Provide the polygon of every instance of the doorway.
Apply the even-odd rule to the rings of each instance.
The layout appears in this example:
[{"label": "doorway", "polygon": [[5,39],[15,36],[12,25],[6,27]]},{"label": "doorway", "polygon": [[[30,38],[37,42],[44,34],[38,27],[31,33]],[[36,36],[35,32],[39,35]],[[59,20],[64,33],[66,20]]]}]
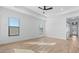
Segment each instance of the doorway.
[{"label": "doorway", "polygon": [[73,17],[67,18],[67,23],[66,21],[67,25],[67,34],[66,32],[67,36],[66,34],[67,39],[73,36],[75,36],[79,37],[79,31],[78,33],[79,29],[78,31],[79,25],[79,17],[77,16],[78,17]]}]

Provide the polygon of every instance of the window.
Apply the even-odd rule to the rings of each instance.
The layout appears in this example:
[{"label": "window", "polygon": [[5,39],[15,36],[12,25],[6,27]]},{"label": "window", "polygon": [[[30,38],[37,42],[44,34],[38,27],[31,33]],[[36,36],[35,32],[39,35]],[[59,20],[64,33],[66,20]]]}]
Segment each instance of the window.
[{"label": "window", "polygon": [[40,32],[43,33],[44,31],[44,21],[41,21],[40,24]]},{"label": "window", "polygon": [[9,17],[8,20],[8,36],[19,36],[20,24],[19,18],[17,17]]}]

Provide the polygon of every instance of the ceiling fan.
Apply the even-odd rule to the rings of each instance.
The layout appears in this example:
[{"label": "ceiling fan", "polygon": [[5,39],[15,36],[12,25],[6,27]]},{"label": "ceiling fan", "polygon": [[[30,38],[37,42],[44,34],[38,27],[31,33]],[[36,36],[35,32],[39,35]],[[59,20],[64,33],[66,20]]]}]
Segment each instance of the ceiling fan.
[{"label": "ceiling fan", "polygon": [[42,7],[38,7],[38,8],[43,10],[44,12],[43,13],[44,15],[45,11],[53,9],[53,7],[44,6]]}]

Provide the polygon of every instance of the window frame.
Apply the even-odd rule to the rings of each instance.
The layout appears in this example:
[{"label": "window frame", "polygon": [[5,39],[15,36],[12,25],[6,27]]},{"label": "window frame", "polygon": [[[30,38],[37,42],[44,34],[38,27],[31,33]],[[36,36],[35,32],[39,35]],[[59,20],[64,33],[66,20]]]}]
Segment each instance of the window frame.
[{"label": "window frame", "polygon": [[[19,36],[20,34],[20,19],[17,17],[8,17],[8,36]],[[11,18],[14,18],[18,20],[18,22],[19,26],[10,26],[10,22]],[[14,28],[12,27],[17,28],[17,30],[18,32],[14,34],[11,34],[11,28]],[[18,33],[18,34],[17,35],[17,33]]]}]

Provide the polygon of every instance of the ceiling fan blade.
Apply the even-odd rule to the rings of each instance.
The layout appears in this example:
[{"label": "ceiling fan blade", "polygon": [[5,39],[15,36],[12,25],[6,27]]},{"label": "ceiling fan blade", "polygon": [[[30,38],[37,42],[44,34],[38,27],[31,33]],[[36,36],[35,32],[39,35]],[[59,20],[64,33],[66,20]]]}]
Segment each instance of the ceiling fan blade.
[{"label": "ceiling fan blade", "polygon": [[51,7],[49,8],[45,9],[47,10],[54,9]]},{"label": "ceiling fan blade", "polygon": [[39,8],[43,10],[43,8],[39,7],[37,8]]}]

